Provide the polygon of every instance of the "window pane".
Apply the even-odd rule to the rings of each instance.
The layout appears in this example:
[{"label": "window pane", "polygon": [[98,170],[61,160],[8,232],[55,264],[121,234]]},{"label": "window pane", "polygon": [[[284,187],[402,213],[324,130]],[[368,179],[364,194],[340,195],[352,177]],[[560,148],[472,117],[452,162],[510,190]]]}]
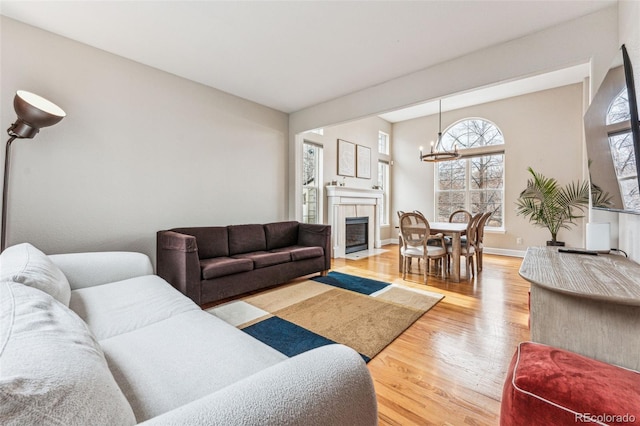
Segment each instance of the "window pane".
[{"label": "window pane", "polygon": [[445,149],[452,150],[455,144],[458,149],[472,148],[495,145],[504,145],[504,140],[502,134],[495,125],[488,121],[480,119],[471,119],[460,121],[451,127],[443,134],[441,143]]},{"label": "window pane", "polygon": [[378,148],[378,152],[384,154],[388,155],[389,153],[389,135],[383,132],[379,131]]},{"label": "window pane", "polygon": [[620,183],[621,193],[625,210],[626,209],[640,211],[640,193],[638,193],[638,186],[637,181],[634,176],[634,179],[629,179],[621,180]]},{"label": "window pane", "polygon": [[610,135],[609,139],[614,166],[621,192],[624,208],[634,210],[640,209],[640,194],[638,194],[636,161],[631,133],[627,133],[611,136]]},{"label": "window pane", "polygon": [[465,208],[466,193],[461,191],[442,191],[436,193],[437,201],[437,221],[448,221],[450,214],[456,210]]},{"label": "window pane", "polygon": [[466,189],[466,160],[456,160],[454,161],[450,161],[438,163],[438,169],[439,190],[462,190]]},{"label": "window pane", "polygon": [[615,169],[618,179],[628,177],[635,176],[637,172],[636,171],[635,156],[632,138],[630,132],[622,134],[616,135],[609,137],[609,141]]},{"label": "window pane", "polygon": [[606,124],[610,124],[617,123],[625,121],[630,120],[630,109],[629,105],[627,89],[625,87],[612,102],[607,113],[606,120]]},{"label": "window pane", "polygon": [[504,154],[495,154],[471,158],[469,161],[471,162],[471,176],[470,189],[503,188],[503,173],[504,167],[503,162],[504,158]]}]

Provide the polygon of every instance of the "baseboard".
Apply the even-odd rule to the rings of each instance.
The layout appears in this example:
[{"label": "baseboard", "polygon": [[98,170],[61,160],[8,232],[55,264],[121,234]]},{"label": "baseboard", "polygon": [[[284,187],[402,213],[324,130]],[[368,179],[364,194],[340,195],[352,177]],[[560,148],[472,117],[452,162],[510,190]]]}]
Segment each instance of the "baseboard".
[{"label": "baseboard", "polygon": [[523,258],[525,255],[526,251],[522,250],[516,250],[497,248],[492,248],[486,247],[483,249],[484,253],[498,255],[506,256]]},{"label": "baseboard", "polygon": [[383,246],[393,244],[399,244],[399,239],[397,238],[391,238],[383,240],[381,242],[382,247]]}]

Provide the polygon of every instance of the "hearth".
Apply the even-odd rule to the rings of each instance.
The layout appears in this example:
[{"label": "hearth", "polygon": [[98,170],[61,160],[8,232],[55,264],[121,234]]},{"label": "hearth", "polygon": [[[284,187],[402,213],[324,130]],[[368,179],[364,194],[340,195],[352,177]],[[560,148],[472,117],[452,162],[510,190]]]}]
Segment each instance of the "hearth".
[{"label": "hearth", "polygon": [[368,249],[368,240],[369,218],[365,216],[366,217],[347,217],[346,219],[345,243],[346,241],[345,250],[345,254]]}]

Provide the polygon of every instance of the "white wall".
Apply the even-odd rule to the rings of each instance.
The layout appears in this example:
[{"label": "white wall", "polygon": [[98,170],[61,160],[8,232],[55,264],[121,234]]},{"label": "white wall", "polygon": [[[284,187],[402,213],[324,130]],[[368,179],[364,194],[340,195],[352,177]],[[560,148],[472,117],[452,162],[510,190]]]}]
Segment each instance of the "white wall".
[{"label": "white wall", "polygon": [[[485,246],[492,249],[511,250],[523,250],[528,246],[543,245],[551,238],[547,229],[534,227],[526,219],[515,215],[515,202],[530,176],[527,170],[528,166],[548,177],[554,177],[562,184],[582,179],[583,122],[582,117],[582,83],[442,113],[442,130],[465,118],[481,117],[492,122],[503,132],[505,143],[505,197],[504,216],[506,233],[487,233]],[[418,146],[429,146],[429,141],[435,138],[438,130],[438,116],[434,115],[394,124],[393,129],[394,136],[393,157],[395,162],[394,172],[393,205],[394,210],[421,210],[430,219],[434,219],[434,164],[418,162]],[[558,239],[578,248],[584,245],[584,227],[581,220],[571,231],[561,230],[558,235]],[[516,245],[517,236],[523,239],[523,245]]]},{"label": "white wall", "polygon": [[47,253],[92,250],[137,250],[155,257],[155,231],[178,226],[221,225],[253,222],[258,223],[285,219],[287,215],[287,140],[288,118],[285,114],[3,17],[1,22],[1,126],[6,130],[15,118],[12,102],[15,91],[21,89],[32,91],[53,101],[67,111],[67,117],[54,127],[43,129],[33,140],[18,140],[13,143],[8,220],[8,245],[28,240]]}]

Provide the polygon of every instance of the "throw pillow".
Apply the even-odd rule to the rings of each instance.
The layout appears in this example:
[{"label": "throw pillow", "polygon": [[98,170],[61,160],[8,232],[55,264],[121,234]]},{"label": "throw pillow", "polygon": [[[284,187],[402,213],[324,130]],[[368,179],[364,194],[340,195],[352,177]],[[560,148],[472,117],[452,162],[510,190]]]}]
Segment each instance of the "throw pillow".
[{"label": "throw pillow", "polygon": [[0,255],[0,281],[11,281],[36,288],[47,293],[65,305],[69,307],[71,289],[68,280],[64,274],[45,254],[29,243],[22,243],[7,248]]},{"label": "throw pillow", "polygon": [[44,292],[13,282],[0,282],[0,387],[0,418],[3,424],[15,425],[40,424],[75,425],[134,425],[136,421],[132,408],[122,393],[109,369],[102,350],[85,323],[72,311]]}]

